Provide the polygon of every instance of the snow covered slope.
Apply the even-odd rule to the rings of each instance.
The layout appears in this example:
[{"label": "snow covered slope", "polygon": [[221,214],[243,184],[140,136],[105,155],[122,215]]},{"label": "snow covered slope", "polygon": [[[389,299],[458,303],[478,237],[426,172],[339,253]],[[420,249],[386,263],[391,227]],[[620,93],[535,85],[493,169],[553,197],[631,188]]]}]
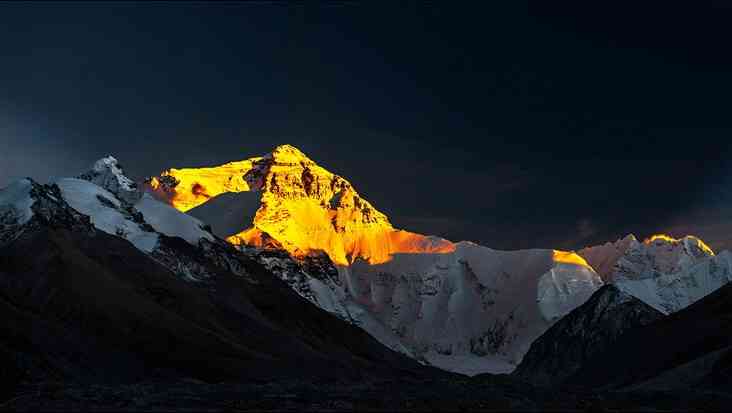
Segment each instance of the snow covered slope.
[{"label": "snow covered slope", "polygon": [[715,291],[724,285],[732,281],[732,253],[724,251],[718,255],[706,257],[669,273],[656,273],[652,275],[633,278],[616,279],[615,284],[619,289],[640,299],[649,305],[666,314],[674,313],[688,306]]},{"label": "snow covered slope", "polygon": [[[91,182],[82,179],[68,178],[63,178],[56,181],[66,201],[76,210],[91,217],[93,224],[102,231],[128,239],[139,249],[148,253],[152,252],[156,247],[159,233],[169,236],[182,238],[195,246],[202,239],[213,240],[213,235],[204,228],[204,224],[195,218],[181,213],[168,205],[157,201],[147,194],[135,196],[138,200],[133,206],[118,198],[111,192]],[[130,196],[125,196],[126,199],[134,199]]]},{"label": "snow covered slope", "polygon": [[372,264],[360,259],[350,266],[335,266],[325,257],[308,257],[300,261],[305,265],[296,265],[282,253],[245,248],[301,295],[324,309],[362,328],[390,348],[442,368],[467,374],[510,372],[521,359],[533,340],[565,314],[581,304],[604,283],[587,265],[575,261],[576,255],[547,250],[498,251],[467,242],[456,243],[456,252],[443,254],[399,254],[383,264]]},{"label": "snow covered slope", "polygon": [[146,226],[144,221],[140,215],[135,213],[133,208],[123,206],[122,202],[112,193],[88,181],[71,178],[64,178],[56,181],[64,198],[70,206],[81,213],[90,217],[94,226],[98,229],[107,233],[125,238],[143,252],[150,253],[158,246],[158,233],[148,226]]},{"label": "snow covered slope", "polygon": [[730,264],[728,251],[716,257],[712,250],[698,238],[690,236],[677,239],[664,235],[655,235],[642,242],[635,241],[629,243],[627,251],[617,260],[612,273],[613,282],[619,289],[636,297],[665,314],[676,312],[714,291],[730,281]]},{"label": "snow covered slope", "polygon": [[619,289],[640,299],[649,305],[666,314],[675,312],[706,296],[731,280],[730,271],[730,253],[725,251],[716,256],[712,250],[701,240],[693,236],[688,236],[678,239],[665,235],[655,235],[641,242],[630,235],[616,242],[583,249],[578,252],[601,274],[606,281],[614,283]]},{"label": "snow covered slope", "polygon": [[[80,178],[62,178],[49,185],[41,185],[29,179],[20,180],[0,190],[0,244],[16,238],[34,224],[34,220],[51,220],[70,215],[61,211],[74,210],[73,214],[82,214],[96,229],[128,240],[137,248],[165,265],[175,273],[188,280],[199,280],[207,278],[210,274],[206,273],[204,266],[185,257],[176,255],[172,237],[177,237],[195,246],[200,246],[203,241],[210,252],[214,250],[213,243],[218,242],[202,222],[152,198],[149,194],[143,194],[130,179],[126,177],[114,158],[109,156],[96,162],[91,171],[82,174]],[[221,257],[221,262],[228,261]]]},{"label": "snow covered slope", "polygon": [[93,183],[107,190],[112,193],[118,198],[128,203],[133,204],[138,200],[142,194],[137,188],[137,185],[125,175],[123,170],[117,159],[111,156],[107,156],[96,161],[91,170],[79,176],[79,178]]},{"label": "snow covered slope", "polygon": [[700,260],[714,255],[713,251],[699,239],[693,236],[687,236],[680,239],[675,239],[665,235],[655,235],[642,242],[631,242],[626,252],[617,262],[613,270],[613,278],[618,279],[638,279],[673,273],[686,269]]},{"label": "snow covered slope", "polygon": [[[417,355],[431,356],[448,355],[464,358],[466,362],[472,363],[469,356],[480,356],[495,362],[518,363],[534,339],[559,318],[581,304],[603,283],[592,269],[586,265],[566,259],[572,255],[546,250],[498,251],[467,242],[457,243],[455,252],[440,254],[398,254],[386,263],[374,265],[361,260],[341,270],[347,293],[354,303],[368,310],[369,314],[386,326],[398,337],[401,343]],[[455,371],[471,372],[472,366],[452,364]]]},{"label": "snow covered slope", "polygon": [[89,217],[81,214],[70,206],[64,201],[59,187],[55,185],[41,185],[29,178],[16,181],[4,188],[0,188],[0,246],[4,246],[16,240],[25,233],[31,232],[42,226],[52,226],[65,227],[83,232],[87,232],[91,226]]},{"label": "snow covered slope", "polygon": [[61,189],[64,199],[74,208],[91,218],[97,228],[108,233],[126,238],[142,250],[149,253],[155,248],[154,238],[159,234],[181,238],[196,246],[202,238],[212,242],[214,237],[201,221],[189,215],[184,214],[167,204],[158,201],[148,194],[144,194],[131,179],[126,176],[122,168],[114,157],[108,156],[95,162],[91,170],[83,174],[77,179],[67,178],[61,179],[56,182]]},{"label": "snow covered slope", "polygon": [[202,238],[213,242],[214,237],[206,227],[204,223],[189,215],[181,213],[167,204],[162,203],[156,200],[148,194],[144,194],[141,198],[134,206],[135,209],[143,214],[145,221],[158,232],[173,237],[179,237],[196,246]]}]

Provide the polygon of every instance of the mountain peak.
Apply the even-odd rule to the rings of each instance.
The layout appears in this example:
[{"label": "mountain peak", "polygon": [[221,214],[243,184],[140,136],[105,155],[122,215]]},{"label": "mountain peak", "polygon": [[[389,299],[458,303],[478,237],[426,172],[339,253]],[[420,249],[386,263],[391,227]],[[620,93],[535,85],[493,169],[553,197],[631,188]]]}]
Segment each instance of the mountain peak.
[{"label": "mountain peak", "polygon": [[336,263],[345,265],[360,257],[372,263],[386,262],[395,253],[434,251],[454,251],[454,245],[446,240],[428,242],[424,236],[394,229],[386,216],[364,199],[348,181],[318,165],[296,147],[287,144],[277,146],[273,151],[263,156],[206,168],[169,169],[157,177],[148,179],[151,189],[180,211],[188,211],[207,202],[212,198],[225,193],[258,192],[260,204],[252,222],[241,223],[245,230],[227,239],[232,243],[258,245],[262,239],[273,238],[292,254],[298,256],[324,252]]},{"label": "mountain peak", "polygon": [[266,158],[271,157],[276,163],[281,164],[315,163],[310,158],[297,148],[288,144],[284,144],[276,147]]},{"label": "mountain peak", "polygon": [[630,233],[623,238],[617,241],[631,242],[635,241],[636,242],[638,241],[637,237],[634,234]]},{"label": "mountain peak", "polygon": [[79,178],[93,183],[111,192],[121,200],[133,204],[141,198],[142,193],[139,191],[135,182],[126,176],[122,167],[114,156],[106,156],[96,161],[93,165],[91,170],[80,175]]}]

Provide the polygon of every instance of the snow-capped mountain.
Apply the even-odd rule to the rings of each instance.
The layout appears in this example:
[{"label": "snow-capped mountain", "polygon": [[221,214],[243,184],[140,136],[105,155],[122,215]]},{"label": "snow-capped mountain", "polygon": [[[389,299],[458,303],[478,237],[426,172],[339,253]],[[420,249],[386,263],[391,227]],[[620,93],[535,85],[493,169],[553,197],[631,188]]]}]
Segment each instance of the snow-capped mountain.
[{"label": "snow-capped mountain", "polygon": [[166,204],[156,201],[153,197],[138,190],[137,185],[126,176],[114,157],[109,156],[98,160],[90,171],[82,174],[77,178],[61,178],[52,183],[60,189],[61,196],[74,209],[90,217],[95,227],[107,233],[127,239],[139,249],[147,253],[152,253],[158,246],[159,235],[182,238],[196,246],[202,238],[212,242],[215,238],[202,222],[193,217],[183,214]]},{"label": "snow-capped mountain", "polygon": [[9,244],[27,232],[32,231],[43,225],[62,226],[83,233],[93,231],[89,217],[81,214],[72,208],[64,201],[58,186],[54,185],[41,185],[27,178],[19,180],[4,188],[0,189],[0,247]]},{"label": "snow-capped mountain", "polygon": [[[582,304],[607,281],[665,314],[680,310],[731,280],[731,253],[715,255],[702,241],[690,236],[678,240],[659,235],[640,243],[633,235],[613,243],[582,249],[579,254],[548,249],[498,251],[468,242],[456,242],[395,229],[384,214],[360,196],[347,180],[320,167],[297,149],[285,144],[266,155],[217,167],[197,169],[171,169],[139,186],[127,177],[114,157],[102,158],[78,178],[64,178],[45,186],[24,179],[0,191],[0,242],[10,242],[56,208],[67,209],[89,222],[91,228],[129,241],[138,249],[185,280],[199,282],[212,278],[210,262],[227,271],[247,278],[241,256],[256,261],[306,299],[342,319],[361,327],[384,345],[422,361],[449,370],[471,374],[486,372],[510,372],[522,359],[534,340],[560,319]],[[208,226],[207,218],[219,216],[216,229]],[[227,233],[229,244],[213,234]]]},{"label": "snow-capped mountain", "polygon": [[693,236],[687,236],[677,239],[664,235],[655,235],[641,242],[631,235],[616,242],[581,250],[577,253],[583,256],[593,267],[602,269],[601,274],[605,280],[613,283],[620,289],[632,295],[665,314],[676,312],[716,290],[732,280],[732,270],[729,251],[724,251],[717,255],[701,240]]},{"label": "snow-capped mountain", "polygon": [[142,192],[138,191],[137,184],[124,175],[123,169],[115,157],[107,156],[96,161],[90,171],[82,174],[79,178],[93,183],[103,188],[112,193],[121,200],[130,204],[134,204],[142,197]]},{"label": "snow-capped mountain", "polygon": [[[199,249],[206,259],[218,261],[226,269],[240,275],[245,275],[236,260],[231,257],[230,246],[213,235],[201,221],[154,199],[151,195],[140,192],[131,180],[126,177],[114,158],[108,156],[95,163],[93,169],[77,178],[61,178],[48,185],[41,185],[29,179],[20,180],[0,190],[0,243],[15,239],[29,228],[34,228],[36,220],[53,215],[60,215],[56,211],[69,210],[89,221],[95,229],[130,241],[135,247],[165,266],[182,278],[191,281],[203,281],[211,276],[210,268],[202,264],[202,256],[178,254],[177,238]],[[93,183],[90,179],[109,187],[109,189]]]},{"label": "snow-capped mountain", "polygon": [[618,280],[631,280],[651,277],[678,272],[691,266],[700,260],[714,255],[713,251],[699,239],[693,236],[687,236],[680,239],[675,239],[665,235],[655,235],[642,242],[630,242],[626,251],[618,260],[613,270],[613,279]]},{"label": "snow-capped mountain", "polygon": [[[269,247],[283,250],[302,261],[325,254],[335,266],[317,276],[299,269],[293,271],[291,263],[280,263],[277,257],[262,257],[262,262],[277,273],[299,293],[319,306],[363,328],[389,347],[448,369],[469,373],[511,371],[531,342],[555,321],[585,301],[603,282],[585,260],[573,253],[552,250],[498,251],[467,242],[454,243],[438,237],[421,235],[393,228],[387,217],[362,197],[347,180],[324,169],[294,147],[283,144],[267,155],[211,168],[171,169],[147,180],[150,190],[179,210],[195,212],[228,193],[254,193],[243,204],[247,205],[235,227],[213,229],[225,234],[240,231],[227,239],[240,246]],[[259,206],[253,215],[252,201],[258,196]],[[232,214],[230,209],[218,209],[220,214]]]}]

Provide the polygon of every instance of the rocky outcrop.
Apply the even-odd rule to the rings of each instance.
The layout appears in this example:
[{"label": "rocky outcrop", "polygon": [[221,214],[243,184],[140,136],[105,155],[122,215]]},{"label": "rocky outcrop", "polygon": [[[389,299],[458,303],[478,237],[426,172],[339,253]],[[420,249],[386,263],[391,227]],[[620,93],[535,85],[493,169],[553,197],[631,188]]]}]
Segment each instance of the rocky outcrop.
[{"label": "rocky outcrop", "polygon": [[91,170],[80,175],[78,179],[83,179],[91,182],[107,190],[112,193],[119,199],[130,205],[135,204],[142,196],[142,192],[139,191],[136,183],[125,175],[122,167],[114,157],[110,156],[97,160]]},{"label": "rocky outcrop", "polygon": [[29,178],[18,181],[0,191],[0,246],[7,244],[18,238],[24,233],[38,228],[42,226],[48,226],[76,231],[93,233],[95,229],[89,217],[79,213],[66,203],[58,186],[54,184],[47,185],[38,183]]}]

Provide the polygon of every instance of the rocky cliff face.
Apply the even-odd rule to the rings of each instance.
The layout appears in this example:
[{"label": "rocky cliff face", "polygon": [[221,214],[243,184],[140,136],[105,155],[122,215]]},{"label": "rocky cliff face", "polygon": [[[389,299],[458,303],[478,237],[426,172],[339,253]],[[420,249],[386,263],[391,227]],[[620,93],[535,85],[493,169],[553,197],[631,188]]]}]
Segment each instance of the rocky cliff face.
[{"label": "rocky cliff face", "polygon": [[269,238],[273,238],[292,255],[302,257],[313,254],[325,253],[337,264],[348,265],[357,258],[364,259],[371,263],[381,263],[389,260],[392,254],[416,252],[448,252],[454,250],[454,245],[446,240],[395,230],[386,216],[361,197],[347,180],[322,168],[297,149],[289,145],[281,145],[269,154],[212,168],[188,169],[172,169],[147,181],[151,189],[182,212],[205,203],[211,198],[224,193],[252,191],[260,193],[260,206],[246,230],[227,239],[233,244],[260,246]]},{"label": "rocky cliff face", "polygon": [[514,373],[515,375],[537,383],[556,385],[561,383],[576,372],[591,358],[611,349],[620,336],[631,329],[642,327],[662,318],[663,314],[636,298],[611,285],[606,285],[596,292],[587,302],[575,309],[550,328],[535,341]]},{"label": "rocky cliff face", "polygon": [[89,217],[82,214],[69,206],[64,200],[60,188],[56,184],[47,185],[38,183],[29,178],[19,180],[7,187],[0,189],[0,247],[12,242],[26,233],[34,231],[41,227],[61,228],[81,233],[94,233],[95,229]]},{"label": "rocky cliff face", "polygon": [[141,198],[142,192],[138,191],[137,184],[126,176],[122,167],[115,158],[111,156],[107,156],[96,161],[91,170],[87,171],[78,178],[91,182],[100,187],[104,188],[115,195],[119,199],[129,204],[134,204]]}]

